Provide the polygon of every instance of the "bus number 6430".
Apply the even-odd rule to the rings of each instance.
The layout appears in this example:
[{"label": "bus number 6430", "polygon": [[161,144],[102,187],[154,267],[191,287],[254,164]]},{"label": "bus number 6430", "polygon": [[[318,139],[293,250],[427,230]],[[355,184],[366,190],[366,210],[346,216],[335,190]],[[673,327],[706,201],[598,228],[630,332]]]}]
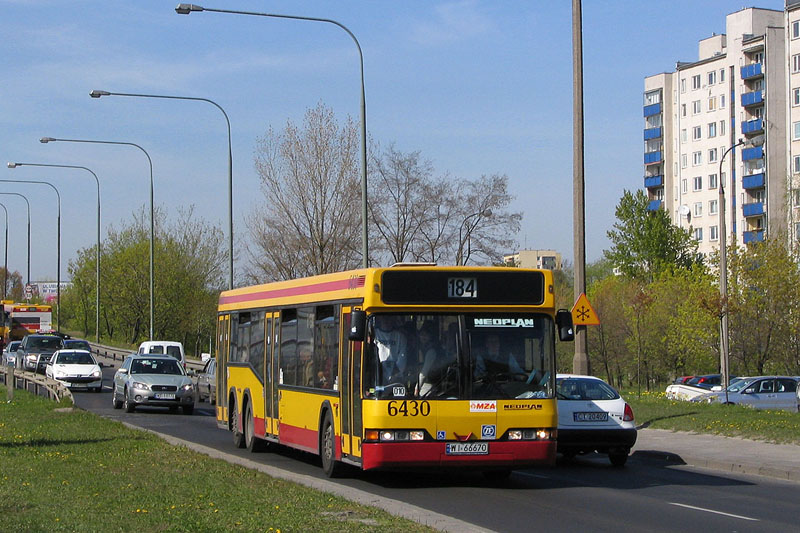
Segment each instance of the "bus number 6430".
[{"label": "bus number 6430", "polygon": [[430,414],[430,403],[427,401],[421,401],[419,402],[415,400],[408,401],[404,400],[400,401],[396,400],[388,401],[388,416],[397,416],[401,415],[405,417],[410,416],[418,416],[416,415],[427,416]]}]

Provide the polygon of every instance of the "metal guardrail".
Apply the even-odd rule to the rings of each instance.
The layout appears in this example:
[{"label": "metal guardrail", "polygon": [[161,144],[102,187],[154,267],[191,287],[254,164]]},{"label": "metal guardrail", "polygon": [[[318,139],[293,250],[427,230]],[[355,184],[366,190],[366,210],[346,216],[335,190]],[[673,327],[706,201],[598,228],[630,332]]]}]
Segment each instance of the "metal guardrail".
[{"label": "metal guardrail", "polygon": [[2,367],[2,371],[0,371],[0,381],[4,384],[8,385],[9,380],[13,382],[13,388],[25,390],[40,396],[47,397],[58,402],[65,399],[74,404],[74,400],[71,391],[64,385],[56,381],[34,373],[17,369],[12,367]]}]

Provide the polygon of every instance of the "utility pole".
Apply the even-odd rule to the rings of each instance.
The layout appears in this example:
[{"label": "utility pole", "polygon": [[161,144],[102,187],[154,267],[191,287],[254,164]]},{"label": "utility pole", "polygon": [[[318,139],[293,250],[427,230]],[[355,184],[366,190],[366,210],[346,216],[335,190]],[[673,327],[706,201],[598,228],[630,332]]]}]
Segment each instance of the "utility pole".
[{"label": "utility pole", "polygon": [[[582,45],[582,19],[581,0],[573,0],[572,20],[573,38],[573,199],[574,261],[574,296],[575,302],[585,291],[585,227],[584,136]],[[587,347],[587,326],[578,324],[575,328],[575,352],[573,360],[573,373],[581,375],[589,375],[589,363]]]}]

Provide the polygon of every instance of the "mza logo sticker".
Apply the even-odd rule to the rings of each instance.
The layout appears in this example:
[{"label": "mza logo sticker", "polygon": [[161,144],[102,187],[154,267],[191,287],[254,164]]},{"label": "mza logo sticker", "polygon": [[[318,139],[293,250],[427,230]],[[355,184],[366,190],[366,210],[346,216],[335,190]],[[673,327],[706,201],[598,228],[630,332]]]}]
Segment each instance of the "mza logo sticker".
[{"label": "mza logo sticker", "polygon": [[497,412],[497,406],[496,401],[470,401],[470,412]]},{"label": "mza logo sticker", "polygon": [[482,439],[496,439],[496,425],[482,425],[481,436]]},{"label": "mza logo sticker", "polygon": [[438,430],[436,436],[437,440],[446,440],[446,432],[441,430]]}]

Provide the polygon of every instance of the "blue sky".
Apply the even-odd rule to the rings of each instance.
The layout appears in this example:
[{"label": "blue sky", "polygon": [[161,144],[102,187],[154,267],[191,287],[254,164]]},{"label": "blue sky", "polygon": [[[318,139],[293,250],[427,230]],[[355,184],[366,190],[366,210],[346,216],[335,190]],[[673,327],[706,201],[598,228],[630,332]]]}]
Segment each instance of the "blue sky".
[{"label": "blue sky", "polygon": [[[126,221],[148,203],[149,173],[145,156],[135,148],[67,143],[39,144],[40,136],[132,142],[144,147],[153,158],[156,205],[168,210],[191,205],[211,223],[223,225],[227,219],[227,138],[223,114],[207,103],[114,97],[90,99],[91,89],[210,98],[225,108],[232,126],[237,240],[247,236],[243,217],[262,199],[252,157],[256,141],[270,126],[280,131],[289,119],[300,124],[306,110],[322,101],[342,120],[348,115],[358,121],[360,84],[356,48],[345,32],[331,24],[214,13],[175,14],[176,1],[0,0],[0,157],[5,161],[79,165],[93,169],[101,179],[103,232]],[[515,210],[524,211],[520,248],[555,248],[572,259],[572,76],[571,1],[456,1],[247,1],[199,0],[206,7],[332,18],[347,26],[357,36],[364,53],[368,135],[405,152],[419,150],[439,173],[471,179],[496,173],[508,175]],[[583,0],[584,48],[586,220],[587,260],[600,259],[622,190],[642,187],[643,77],[674,69],[675,61],[696,61],[698,40],[725,31],[725,15],[742,7],[741,2],[716,0]],[[30,168],[5,169],[1,178],[53,181],[62,194],[62,278],[77,249],[94,245],[96,238],[96,195],[93,177],[78,170]],[[0,190],[25,194],[32,202],[32,279],[55,279],[55,194],[45,186],[1,183]],[[9,269],[26,272],[25,206],[17,197],[0,195],[10,212]],[[782,10],[782,0],[762,0],[756,7]]]}]

